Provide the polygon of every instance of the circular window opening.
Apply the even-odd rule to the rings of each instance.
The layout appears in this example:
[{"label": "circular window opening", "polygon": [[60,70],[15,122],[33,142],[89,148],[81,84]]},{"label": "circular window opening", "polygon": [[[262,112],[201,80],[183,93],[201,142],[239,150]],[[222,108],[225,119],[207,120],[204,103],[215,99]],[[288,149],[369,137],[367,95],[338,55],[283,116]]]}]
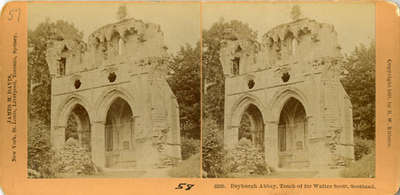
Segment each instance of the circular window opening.
[{"label": "circular window opening", "polygon": [[248,81],[248,85],[249,89],[252,89],[255,85],[255,81],[252,79]]},{"label": "circular window opening", "polygon": [[288,82],[290,78],[290,74],[288,72],[284,72],[286,73],[283,73],[281,78],[283,82]]},{"label": "circular window opening", "polygon": [[116,80],[116,76],[115,72],[111,72],[108,77],[108,79],[110,82],[114,82]]},{"label": "circular window opening", "polygon": [[78,80],[75,80],[74,85],[75,89],[76,89],[80,88],[81,84],[81,82],[78,78]]}]

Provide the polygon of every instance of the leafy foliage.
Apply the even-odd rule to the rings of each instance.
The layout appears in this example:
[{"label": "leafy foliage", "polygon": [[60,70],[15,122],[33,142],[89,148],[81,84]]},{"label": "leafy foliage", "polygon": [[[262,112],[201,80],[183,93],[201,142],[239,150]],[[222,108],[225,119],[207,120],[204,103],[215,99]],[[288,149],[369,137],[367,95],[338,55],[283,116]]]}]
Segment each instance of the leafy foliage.
[{"label": "leafy foliage", "polygon": [[68,140],[70,138],[78,139],[78,131],[77,133],[78,126],[77,122],[73,116],[72,115],[70,116],[69,117],[67,121],[67,125],[65,129],[65,139]]},{"label": "leafy foliage", "polygon": [[57,172],[62,175],[72,176],[77,175],[84,175],[95,174],[96,168],[94,164],[91,160],[90,152],[89,152],[84,148],[80,146],[77,140],[70,138],[65,143],[64,148],[56,153],[54,163],[55,168]]},{"label": "leafy foliage", "polygon": [[41,178],[42,177],[40,173],[39,172],[32,169],[29,169],[28,167],[28,178]]},{"label": "leafy foliage", "polygon": [[239,132],[239,137],[238,135],[239,139],[240,139],[244,137],[248,139],[251,139],[251,123],[250,119],[248,115],[243,115],[240,123]]},{"label": "leafy foliage", "polygon": [[351,100],[353,107],[353,120],[355,136],[367,139],[375,139],[375,63],[375,42],[371,42],[369,48],[363,45],[357,46],[350,56],[346,56],[344,67],[348,73],[342,80],[343,85]]},{"label": "leafy foliage", "polygon": [[202,158],[202,168],[207,175],[207,177],[224,177],[225,173],[223,168],[224,160],[224,153],[223,146],[221,138],[219,131],[218,126],[215,121],[210,119],[211,120],[205,120],[205,124],[203,129]]},{"label": "leafy foliage", "polygon": [[50,142],[50,133],[47,126],[41,121],[31,121],[29,125],[28,138],[28,162],[29,176],[34,178],[41,177],[54,177],[54,171],[52,170],[50,165],[52,164],[51,160],[54,153],[51,151]]},{"label": "leafy foliage", "polygon": [[186,47],[181,47],[180,51],[172,58],[172,62],[169,64],[169,68],[172,72],[172,76],[168,80],[169,85],[176,96],[179,105],[180,119],[181,129],[183,136],[198,139],[200,139],[200,45],[198,44],[194,49],[189,45],[184,46]]},{"label": "leafy foliage", "polygon": [[69,39],[80,40],[82,39],[83,33],[76,29],[73,24],[60,20],[51,23],[50,20],[46,20],[46,21],[38,25],[34,31],[30,30],[28,33],[28,45],[29,49],[28,56],[28,85],[29,109],[30,118],[40,120],[49,125],[50,121],[50,112],[51,80],[48,65],[46,61],[46,57],[47,45],[49,41]]},{"label": "leafy foliage", "polygon": [[375,164],[376,160],[375,151],[373,151],[373,152],[369,154],[364,156],[359,160],[352,163],[341,172],[341,176],[348,178],[374,178],[375,176]]},{"label": "leafy foliage", "polygon": [[227,164],[226,168],[227,168],[226,172],[237,176],[256,175],[263,175],[268,174],[271,172],[266,163],[264,159],[264,153],[256,148],[249,139],[245,138],[241,139],[236,147],[228,152],[226,159]]},{"label": "leafy foliage", "polygon": [[371,153],[375,150],[375,141],[371,140],[364,139],[357,137],[355,137],[354,142],[354,147],[355,159],[356,161],[362,158],[362,157]]},{"label": "leafy foliage", "polygon": [[192,156],[192,155],[196,154],[200,152],[200,141],[201,140],[197,139],[183,137],[181,139],[181,147],[182,159],[185,160]]},{"label": "leafy foliage", "polygon": [[29,117],[30,121],[29,123],[28,158],[28,168],[34,170],[29,172],[39,172],[42,177],[49,177],[54,174],[49,165],[51,159],[50,142],[50,120],[51,98],[51,80],[48,65],[46,61],[47,42],[54,40],[73,39],[81,40],[83,35],[81,31],[80,33],[72,24],[60,20],[55,22],[46,21],[38,25],[34,31],[30,30],[28,33],[28,45],[29,49],[28,56],[28,102]]},{"label": "leafy foliage", "polygon": [[238,145],[234,149],[227,151],[223,150],[222,138],[221,134],[215,121],[211,120],[206,120],[203,143],[202,148],[203,155],[202,160],[202,167],[207,177],[213,178],[214,177],[220,178],[221,177],[239,177],[251,175],[264,175],[269,174],[271,170],[264,161],[264,154],[260,151],[247,139],[241,139]]}]

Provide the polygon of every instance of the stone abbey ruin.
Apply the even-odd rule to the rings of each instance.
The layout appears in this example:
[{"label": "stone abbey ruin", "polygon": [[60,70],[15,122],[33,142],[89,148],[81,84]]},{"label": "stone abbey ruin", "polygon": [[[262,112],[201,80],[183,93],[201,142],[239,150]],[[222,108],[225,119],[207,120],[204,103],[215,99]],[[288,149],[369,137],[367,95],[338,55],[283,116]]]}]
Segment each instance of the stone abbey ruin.
[{"label": "stone abbey ruin", "polygon": [[223,66],[225,80],[224,146],[229,149],[237,145],[239,140],[243,138],[250,139],[252,143],[264,152],[266,161],[269,166],[280,169],[305,169],[324,170],[343,166],[345,162],[354,160],[352,104],[339,79],[342,70],[340,62],[341,57],[341,49],[337,40],[337,34],[333,25],[321,23],[305,18],[292,22],[276,26],[263,35],[261,43],[237,36],[234,32],[227,32],[220,51],[220,60]]},{"label": "stone abbey ruin", "polygon": [[[167,164],[172,160],[181,160],[179,113],[177,101],[166,80],[167,67],[162,58],[167,54],[167,48],[163,42],[163,33],[158,25],[153,24],[133,19],[125,19],[115,23],[106,25],[93,32],[88,38],[88,43],[74,40],[63,40],[50,42],[46,57],[52,78],[51,113],[51,144],[57,149],[62,148],[66,140],[73,134],[80,144],[90,152],[93,161],[98,167],[107,168],[152,168]],[[73,127],[69,127],[70,120],[75,121]]]}]

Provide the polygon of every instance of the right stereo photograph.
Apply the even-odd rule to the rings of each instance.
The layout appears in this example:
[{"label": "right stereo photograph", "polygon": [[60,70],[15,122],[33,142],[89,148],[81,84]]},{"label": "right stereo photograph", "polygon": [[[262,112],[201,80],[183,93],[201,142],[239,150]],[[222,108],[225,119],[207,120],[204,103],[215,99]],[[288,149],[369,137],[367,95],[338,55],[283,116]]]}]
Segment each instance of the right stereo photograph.
[{"label": "right stereo photograph", "polygon": [[202,136],[202,177],[207,178],[375,178],[375,3],[351,4],[340,3],[330,4],[315,3],[297,4],[223,3],[203,3],[202,59],[203,87],[202,95],[203,111]]}]

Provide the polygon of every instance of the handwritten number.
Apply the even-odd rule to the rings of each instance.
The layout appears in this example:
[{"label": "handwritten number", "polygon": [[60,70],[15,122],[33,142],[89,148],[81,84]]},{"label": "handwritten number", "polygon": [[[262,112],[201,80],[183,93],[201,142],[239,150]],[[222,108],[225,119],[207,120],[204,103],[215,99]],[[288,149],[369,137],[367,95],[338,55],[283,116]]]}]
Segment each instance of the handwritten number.
[{"label": "handwritten number", "polygon": [[20,8],[14,8],[9,11],[9,15],[8,20],[11,21],[15,19],[16,17],[18,23],[20,20],[21,11]]},{"label": "handwritten number", "polygon": [[184,190],[189,190],[195,185],[193,184],[187,184],[187,188]]},{"label": "handwritten number", "polygon": [[183,190],[189,190],[195,185],[193,184],[181,183],[179,184],[178,185],[175,189],[183,189],[185,185],[187,187]]},{"label": "handwritten number", "polygon": [[174,189],[182,189],[184,187],[182,186],[186,184],[185,183],[182,183],[178,184],[178,186]]}]

